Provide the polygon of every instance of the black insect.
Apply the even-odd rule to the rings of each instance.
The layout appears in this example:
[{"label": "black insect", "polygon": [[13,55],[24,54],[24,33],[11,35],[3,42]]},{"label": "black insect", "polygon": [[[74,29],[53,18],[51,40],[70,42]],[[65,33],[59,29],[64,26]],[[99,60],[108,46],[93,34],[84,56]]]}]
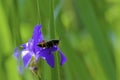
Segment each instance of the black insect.
[{"label": "black insect", "polygon": [[59,40],[52,40],[48,41],[43,41],[37,44],[39,45],[36,45],[42,48],[50,48],[56,45],[56,47],[59,43]]}]

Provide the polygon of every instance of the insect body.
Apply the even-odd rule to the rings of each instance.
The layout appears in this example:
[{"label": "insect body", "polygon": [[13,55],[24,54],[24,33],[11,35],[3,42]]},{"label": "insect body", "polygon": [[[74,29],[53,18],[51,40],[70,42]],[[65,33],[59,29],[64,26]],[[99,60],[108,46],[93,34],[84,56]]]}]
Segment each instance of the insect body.
[{"label": "insect body", "polygon": [[39,43],[38,44],[37,46],[44,48],[50,48],[56,45],[56,47],[59,43],[59,40],[52,40],[50,41],[43,41]]}]

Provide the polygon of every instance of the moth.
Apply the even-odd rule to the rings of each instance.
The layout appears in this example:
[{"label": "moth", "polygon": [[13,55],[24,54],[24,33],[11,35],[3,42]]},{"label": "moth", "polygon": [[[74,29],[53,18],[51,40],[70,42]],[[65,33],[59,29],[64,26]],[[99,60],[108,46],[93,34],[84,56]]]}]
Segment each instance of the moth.
[{"label": "moth", "polygon": [[59,44],[59,40],[51,40],[49,41],[45,41],[39,42],[37,46],[41,47],[42,48],[52,48],[53,46],[57,46]]}]

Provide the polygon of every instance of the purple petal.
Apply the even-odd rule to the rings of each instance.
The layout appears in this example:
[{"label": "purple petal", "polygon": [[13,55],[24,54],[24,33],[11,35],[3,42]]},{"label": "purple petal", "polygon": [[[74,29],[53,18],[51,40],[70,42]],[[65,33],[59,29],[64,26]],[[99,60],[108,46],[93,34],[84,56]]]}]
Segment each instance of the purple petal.
[{"label": "purple petal", "polygon": [[48,64],[53,68],[54,66],[54,56],[51,52],[50,54],[48,54],[45,58]]},{"label": "purple petal", "polygon": [[34,52],[35,50],[35,54],[38,50],[39,52],[39,47],[37,46],[38,42],[42,42],[44,39],[43,40],[43,35],[41,31],[42,26],[37,24],[34,29],[33,36],[32,37],[33,43],[32,41],[33,45],[33,47],[32,45]]},{"label": "purple petal", "polygon": [[48,51],[45,51],[45,50],[41,52],[39,56],[46,60],[49,65],[53,68],[54,66],[54,54],[53,56],[52,52]]},{"label": "purple petal", "polygon": [[31,56],[28,52],[24,57],[23,55],[23,61],[25,69],[29,64],[32,57],[32,54]]},{"label": "purple petal", "polygon": [[38,62],[41,57],[42,57],[40,53],[40,51],[38,51],[35,55],[36,62]]},{"label": "purple petal", "polygon": [[60,65],[63,65],[67,60],[64,54],[59,50],[59,51],[61,58]]},{"label": "purple petal", "polygon": [[14,56],[17,60],[19,58],[19,54],[18,47],[16,47],[14,51]]},{"label": "purple petal", "polygon": [[55,46],[49,49],[51,50],[49,51],[54,52],[58,50],[58,48],[59,47]]},{"label": "purple petal", "polygon": [[22,44],[21,46],[24,50],[25,49],[27,48],[26,44]]},{"label": "purple petal", "polygon": [[54,47],[42,49],[41,51],[44,52],[48,51],[49,52],[54,52],[58,50],[58,48],[59,47],[55,46]]},{"label": "purple petal", "polygon": [[41,31],[41,27],[43,26],[37,24],[34,29],[33,35],[32,38],[36,44],[36,42],[39,42],[43,41],[43,35]]},{"label": "purple petal", "polygon": [[27,48],[31,51],[34,49],[33,43],[33,39],[29,39],[28,43],[26,43]]}]

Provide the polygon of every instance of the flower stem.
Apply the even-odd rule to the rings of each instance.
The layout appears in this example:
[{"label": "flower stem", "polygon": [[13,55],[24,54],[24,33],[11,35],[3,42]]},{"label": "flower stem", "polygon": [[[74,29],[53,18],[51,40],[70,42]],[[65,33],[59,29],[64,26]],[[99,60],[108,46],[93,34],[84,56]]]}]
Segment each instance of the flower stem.
[{"label": "flower stem", "polygon": [[38,75],[38,80],[43,80],[40,78],[42,77]]},{"label": "flower stem", "polygon": [[[55,39],[56,31],[55,32],[56,29],[55,25],[54,21],[55,23],[54,16],[54,0],[51,0],[50,3],[50,37],[51,39]],[[55,58],[55,67],[56,68],[52,69],[52,80],[61,80],[60,77],[59,65],[58,61],[59,59],[58,58],[58,54],[56,52],[54,56]]]},{"label": "flower stem", "polygon": [[54,0],[51,0],[50,3],[50,38],[53,38],[54,40],[55,36],[55,30],[54,17]]}]

